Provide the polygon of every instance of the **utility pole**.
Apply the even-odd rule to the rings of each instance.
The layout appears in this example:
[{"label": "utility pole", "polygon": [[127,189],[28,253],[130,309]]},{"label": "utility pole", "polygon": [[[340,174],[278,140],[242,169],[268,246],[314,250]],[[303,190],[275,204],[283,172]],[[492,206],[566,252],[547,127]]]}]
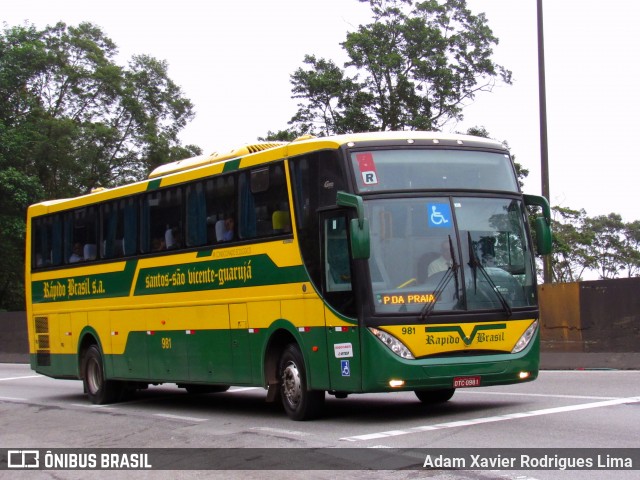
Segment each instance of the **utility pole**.
[{"label": "utility pole", "polygon": [[[537,0],[537,29],[538,51],[539,100],[540,120],[540,140],[541,162],[541,187],[542,195],[551,203],[549,183],[548,149],[547,126],[546,97],[545,68],[544,48],[543,19],[542,0]],[[543,264],[543,273],[544,283],[552,283],[551,255],[544,255]]]}]

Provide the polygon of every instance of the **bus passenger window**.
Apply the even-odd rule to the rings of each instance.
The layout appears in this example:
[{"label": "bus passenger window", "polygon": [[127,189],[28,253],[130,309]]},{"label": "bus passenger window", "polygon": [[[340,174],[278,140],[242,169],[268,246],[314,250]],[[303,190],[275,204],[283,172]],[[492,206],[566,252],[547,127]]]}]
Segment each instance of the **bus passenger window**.
[{"label": "bus passenger window", "polygon": [[163,240],[165,249],[178,249],[184,247],[183,236],[183,197],[181,188],[177,187],[146,194],[143,200],[141,211],[141,251],[145,253],[153,251],[158,245],[155,239]]}]

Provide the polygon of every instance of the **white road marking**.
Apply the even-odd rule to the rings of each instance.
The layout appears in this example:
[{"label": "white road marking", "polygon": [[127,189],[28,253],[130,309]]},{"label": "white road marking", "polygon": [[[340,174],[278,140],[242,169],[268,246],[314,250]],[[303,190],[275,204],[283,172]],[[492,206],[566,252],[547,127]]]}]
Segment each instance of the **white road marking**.
[{"label": "white road marking", "polygon": [[228,390],[227,393],[234,393],[248,391],[250,390],[263,389],[262,387],[238,387],[240,388],[236,388]]},{"label": "white road marking", "polygon": [[4,378],[0,378],[0,381],[5,381],[16,380],[32,378],[41,378],[41,375],[29,375],[31,376],[12,377]]},{"label": "white road marking", "polygon": [[22,402],[27,400],[26,398],[10,397],[8,397],[0,396],[0,401],[4,400],[9,401],[17,401]]},{"label": "white road marking", "polygon": [[267,432],[272,433],[289,435],[296,436],[309,436],[314,434],[310,433],[299,431],[283,429],[267,427],[254,427],[250,430],[255,430]]},{"label": "white road marking", "polygon": [[90,404],[81,404],[73,403],[70,405],[74,406],[86,408],[103,409],[112,409],[114,408],[108,405]]},{"label": "white road marking", "polygon": [[170,419],[181,420],[199,422],[203,422],[209,420],[205,418],[200,418],[185,416],[181,416],[169,414],[154,414],[154,416],[156,416]]},{"label": "white road marking", "polygon": [[396,430],[340,438],[340,440],[355,442],[404,435],[421,432],[477,425],[502,421],[518,419],[544,415],[568,412],[633,403],[640,403],[640,396],[638,397],[631,397],[584,404],[550,408],[525,412],[465,420],[444,423],[425,426],[414,427],[404,430]]},{"label": "white road marking", "polygon": [[612,400],[620,398],[618,397],[586,396],[578,395],[567,395],[545,394],[526,393],[506,392],[482,391],[475,389],[470,389],[466,390],[458,389],[455,395],[462,394],[493,395],[506,396],[514,396],[537,397],[550,398],[573,399],[600,400]]}]

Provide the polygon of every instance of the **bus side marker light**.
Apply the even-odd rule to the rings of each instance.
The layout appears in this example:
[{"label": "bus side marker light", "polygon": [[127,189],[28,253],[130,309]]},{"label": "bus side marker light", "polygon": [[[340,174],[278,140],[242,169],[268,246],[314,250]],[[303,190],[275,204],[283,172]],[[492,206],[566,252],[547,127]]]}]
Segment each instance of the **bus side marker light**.
[{"label": "bus side marker light", "polygon": [[118,332],[116,331],[112,331],[111,334],[111,336],[117,336],[118,334]]},{"label": "bus side marker light", "polygon": [[335,327],[335,331],[338,332],[346,332],[348,331],[348,327],[344,327],[343,325],[342,327],[338,326],[340,327]]},{"label": "bus side marker light", "polygon": [[185,330],[185,332],[187,335],[191,335],[195,334],[195,330]]},{"label": "bus side marker light", "polygon": [[312,349],[313,352],[318,352],[319,350],[320,349],[316,346],[313,346]]},{"label": "bus side marker light", "polygon": [[396,388],[401,387],[405,385],[405,380],[393,379],[389,381],[389,386],[393,388]]},{"label": "bus side marker light", "polygon": [[523,380],[529,378],[530,374],[530,372],[524,372],[524,371],[519,373],[519,378]]},{"label": "bus side marker light", "polygon": [[155,333],[155,331],[147,331],[147,335],[154,335]]},{"label": "bus side marker light", "polygon": [[259,329],[249,328],[248,331],[248,333],[258,333],[259,331]]},{"label": "bus side marker light", "polygon": [[298,330],[300,332],[308,332],[312,329],[309,327],[299,327]]}]

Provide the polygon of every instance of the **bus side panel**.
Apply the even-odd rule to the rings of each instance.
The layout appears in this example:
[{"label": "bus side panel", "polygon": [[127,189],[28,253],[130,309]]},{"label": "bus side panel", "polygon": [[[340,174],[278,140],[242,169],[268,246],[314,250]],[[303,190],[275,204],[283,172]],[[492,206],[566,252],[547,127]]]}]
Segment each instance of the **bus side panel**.
[{"label": "bus side panel", "polygon": [[251,383],[260,385],[262,382],[262,366],[263,360],[260,355],[263,345],[268,337],[267,332],[267,328],[276,320],[281,318],[281,310],[280,301],[266,301],[262,302],[254,302],[248,303],[248,314],[249,342],[251,354],[249,358],[251,374]]},{"label": "bus side panel", "polygon": [[251,359],[252,355],[249,333],[248,314],[247,304],[229,304],[230,333],[233,381],[238,384],[247,384],[251,381],[252,365]]},{"label": "bus side panel", "polygon": [[327,339],[327,359],[332,390],[348,392],[362,392],[362,362],[359,333],[359,328],[355,325],[339,319],[331,309],[325,306],[326,329]]},{"label": "bus side panel", "polygon": [[159,309],[112,312],[111,318],[112,334],[112,351],[111,360],[114,368],[109,377],[123,379],[151,380],[162,382],[227,383],[234,381],[231,352],[231,333],[229,329],[229,308],[225,305],[210,305],[208,306],[165,308]]},{"label": "bus side panel", "polygon": [[149,361],[147,357],[147,341],[146,324],[140,310],[122,310],[109,312],[97,312],[93,315],[97,316],[108,315],[110,324],[109,339],[102,339],[103,345],[110,344],[109,352],[112,366],[112,372],[106,372],[110,378],[135,379],[145,379],[149,377]]},{"label": "bus side panel", "polygon": [[229,308],[225,305],[198,306],[196,312],[197,317],[203,321],[203,327],[194,331],[188,339],[189,380],[193,382],[216,383],[230,383],[233,378],[233,370],[231,348],[231,333],[229,329]]},{"label": "bus side panel", "polygon": [[33,331],[33,337],[30,341],[31,354],[30,361],[32,369],[41,374],[55,378],[78,378],[78,370],[77,357],[72,349],[68,345],[73,346],[73,338],[70,326],[71,322],[69,314],[57,314],[49,313],[35,315],[31,320],[32,324],[30,331]]},{"label": "bus side panel", "polygon": [[[316,390],[330,390],[331,386],[327,361],[327,348],[324,315],[324,305],[321,299],[317,298],[315,294],[310,298],[282,301],[282,317],[295,325],[298,329],[298,336],[300,347],[306,362],[307,370],[307,379],[309,388]],[[274,327],[280,325],[276,323]]]}]

